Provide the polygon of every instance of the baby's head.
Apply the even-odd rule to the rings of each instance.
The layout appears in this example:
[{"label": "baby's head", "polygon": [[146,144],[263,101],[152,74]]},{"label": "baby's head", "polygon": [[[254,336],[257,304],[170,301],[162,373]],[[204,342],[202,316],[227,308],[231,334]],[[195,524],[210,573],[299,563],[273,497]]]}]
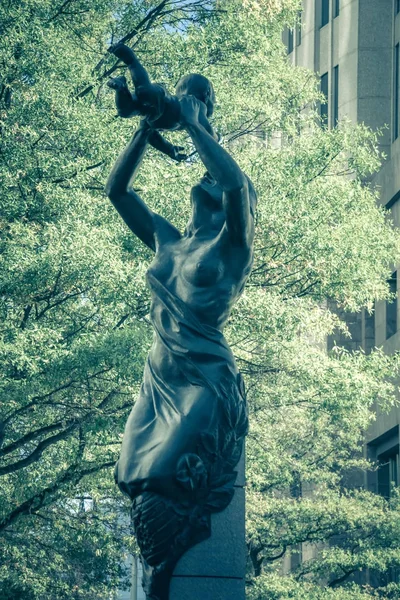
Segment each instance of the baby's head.
[{"label": "baby's head", "polygon": [[194,96],[205,104],[207,108],[207,117],[210,117],[213,113],[215,101],[215,95],[213,87],[210,81],[204,76],[197,74],[190,74],[183,77],[178,81],[175,91],[177,97],[180,98],[187,95],[190,95]]}]

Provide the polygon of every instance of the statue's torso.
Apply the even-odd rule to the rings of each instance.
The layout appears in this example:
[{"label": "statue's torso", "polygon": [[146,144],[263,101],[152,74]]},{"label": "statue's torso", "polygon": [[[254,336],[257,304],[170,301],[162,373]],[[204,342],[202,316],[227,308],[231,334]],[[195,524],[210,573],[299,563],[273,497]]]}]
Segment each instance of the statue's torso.
[{"label": "statue's torso", "polygon": [[[148,270],[160,281],[190,309],[200,322],[222,330],[228,318],[233,305],[242,291],[251,268],[251,255],[229,245],[225,234],[222,232],[214,237],[183,237],[163,245],[157,252]],[[157,295],[153,293],[152,304],[158,303]]]},{"label": "statue's torso", "polygon": [[[235,252],[221,235],[211,239],[182,238],[166,244],[158,251],[148,271],[148,280],[152,295],[151,316],[152,322],[166,318],[162,294],[153,288],[152,277],[163,284],[167,290],[181,301],[198,320],[200,324],[222,331],[231,311],[233,305],[242,291],[251,267],[251,256],[247,257]],[[169,352],[165,345],[160,339],[155,325],[156,332],[150,355],[152,362],[175,384],[179,385],[182,380],[182,375],[174,354]]]}]

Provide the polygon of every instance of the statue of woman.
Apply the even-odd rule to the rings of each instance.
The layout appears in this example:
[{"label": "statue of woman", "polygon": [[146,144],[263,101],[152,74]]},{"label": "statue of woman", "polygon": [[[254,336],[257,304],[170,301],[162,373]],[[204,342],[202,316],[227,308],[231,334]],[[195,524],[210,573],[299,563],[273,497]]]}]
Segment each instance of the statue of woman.
[{"label": "statue of woman", "polygon": [[161,215],[154,213],[131,187],[154,130],[151,122],[143,120],[130,142],[118,159],[107,182],[106,193],[132,232],[156,254],[146,274],[151,294],[151,321],[154,328],[154,338],[145,367],[143,383],[126,425],[120,457],[116,467],[116,479],[121,490],[133,500],[132,512],[133,524],[141,555],[144,573],[144,585],[148,600],[168,600],[170,578],[177,562],[187,549],[211,535],[211,513],[223,510],[233,498],[236,474],[234,470],[240,458],[247,427],[247,415],[243,384],[232,353],[223,335],[223,330],[232,308],[242,291],[252,266],[256,194],[249,179],[203,124],[207,117],[207,106],[191,94],[180,98],[180,123],[190,136],[207,172],[191,191],[192,216],[183,234]]}]

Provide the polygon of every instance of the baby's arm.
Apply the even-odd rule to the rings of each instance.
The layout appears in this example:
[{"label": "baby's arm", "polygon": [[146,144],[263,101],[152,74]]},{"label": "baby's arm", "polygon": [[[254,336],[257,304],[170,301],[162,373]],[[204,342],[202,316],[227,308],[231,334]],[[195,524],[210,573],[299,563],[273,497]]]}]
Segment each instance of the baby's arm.
[{"label": "baby's arm", "polygon": [[176,146],[171,143],[164,138],[158,131],[154,130],[149,138],[149,143],[156,149],[165,154],[174,160],[180,162],[187,159],[187,155],[181,151],[185,149],[180,146]]}]

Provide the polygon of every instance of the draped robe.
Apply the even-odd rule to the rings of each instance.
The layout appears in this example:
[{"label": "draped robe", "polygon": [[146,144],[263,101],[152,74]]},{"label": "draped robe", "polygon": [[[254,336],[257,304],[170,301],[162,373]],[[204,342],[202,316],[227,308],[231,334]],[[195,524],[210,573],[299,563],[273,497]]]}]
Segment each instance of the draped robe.
[{"label": "draped robe", "polygon": [[[193,312],[166,284],[161,282],[156,264],[150,267],[146,277],[152,294],[150,318],[155,332],[153,346],[146,361],[143,383],[126,425],[120,457],[116,469],[116,478],[120,488],[133,499],[145,492],[152,492],[180,502],[193,498],[194,492],[205,497],[212,487],[212,471],[219,458],[219,483],[221,474],[230,473],[230,492],[220,495],[219,501],[214,501],[213,510],[223,510],[232,497],[235,475],[233,469],[240,457],[247,426],[247,417],[243,384],[232,353],[222,332],[216,328],[201,322]],[[180,376],[171,383],[171,372],[179,372]],[[228,443],[230,456],[224,460]]]}]

